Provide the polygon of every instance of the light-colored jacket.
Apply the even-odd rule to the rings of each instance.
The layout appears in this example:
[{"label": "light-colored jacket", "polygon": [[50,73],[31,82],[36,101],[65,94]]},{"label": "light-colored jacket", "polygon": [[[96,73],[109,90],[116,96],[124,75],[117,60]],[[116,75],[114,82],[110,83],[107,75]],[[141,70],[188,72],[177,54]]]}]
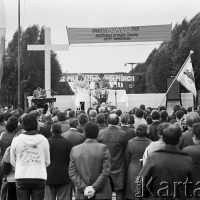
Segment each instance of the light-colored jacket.
[{"label": "light-colored jacket", "polygon": [[47,178],[47,173],[46,168],[50,163],[50,156],[49,145],[48,141],[44,136],[39,134],[30,135],[24,134],[22,134],[13,139],[10,152],[11,163],[15,168],[15,178],[18,179],[41,179],[46,180]]}]

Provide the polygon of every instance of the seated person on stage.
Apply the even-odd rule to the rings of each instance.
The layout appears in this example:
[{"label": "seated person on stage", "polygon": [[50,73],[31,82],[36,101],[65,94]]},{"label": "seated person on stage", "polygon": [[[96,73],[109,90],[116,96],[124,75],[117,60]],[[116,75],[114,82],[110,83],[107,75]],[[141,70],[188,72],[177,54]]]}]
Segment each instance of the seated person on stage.
[{"label": "seated person on stage", "polygon": [[[34,89],[33,95],[33,99],[47,98],[46,97],[46,90],[41,88],[39,85],[35,91]],[[43,108],[43,114],[47,114],[46,113],[48,109],[48,105],[45,103],[38,103],[35,105],[39,108]]]},{"label": "seated person on stage", "polygon": [[104,74],[101,73],[97,76],[99,76],[99,79],[95,81],[95,89],[109,89],[110,87],[109,80],[104,78]]},{"label": "seated person on stage", "polygon": [[80,89],[88,89],[89,88],[89,84],[87,82],[86,77],[85,79],[82,73],[80,73],[78,74],[73,86],[73,89],[77,91],[76,92]]}]

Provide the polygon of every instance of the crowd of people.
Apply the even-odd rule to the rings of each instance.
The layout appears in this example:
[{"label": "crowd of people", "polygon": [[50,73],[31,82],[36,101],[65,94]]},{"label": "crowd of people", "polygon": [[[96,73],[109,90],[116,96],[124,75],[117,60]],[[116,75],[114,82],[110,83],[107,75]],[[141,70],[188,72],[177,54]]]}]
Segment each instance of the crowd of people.
[{"label": "crowd of people", "polygon": [[0,166],[1,200],[45,200],[60,200],[74,199],[112,199],[113,195],[118,200],[140,199],[144,198],[179,199],[183,200],[191,197],[195,198],[200,196],[198,185],[200,181],[200,143],[200,110],[194,107],[184,108],[179,105],[175,105],[171,116],[163,105],[157,108],[147,108],[143,105],[134,108],[127,113],[113,107],[108,109],[105,104],[98,108],[89,108],[86,112],[69,109],[62,111],[57,108],[53,108],[45,114],[35,106],[31,106],[25,113],[20,109],[14,110],[12,106],[3,113],[0,113]]}]

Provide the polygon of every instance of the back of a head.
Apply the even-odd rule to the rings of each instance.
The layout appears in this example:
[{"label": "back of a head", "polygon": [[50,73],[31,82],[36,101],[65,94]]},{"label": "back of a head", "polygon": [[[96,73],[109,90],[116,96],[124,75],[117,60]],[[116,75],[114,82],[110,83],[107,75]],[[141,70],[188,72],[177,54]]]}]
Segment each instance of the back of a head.
[{"label": "back of a head", "polygon": [[124,124],[128,124],[129,123],[130,117],[128,113],[123,113],[121,116],[121,123]]},{"label": "back of a head", "polygon": [[159,120],[160,119],[160,115],[158,111],[154,110],[151,115],[153,120]]},{"label": "back of a head", "polygon": [[99,124],[104,124],[105,122],[105,117],[103,113],[99,113],[98,115],[97,113],[96,119],[96,123]]},{"label": "back of a head", "polygon": [[70,128],[77,128],[78,124],[78,119],[76,118],[71,118],[69,122]]},{"label": "back of a head", "polygon": [[200,139],[200,121],[199,123],[195,123],[192,125],[193,133],[199,141]]},{"label": "back of a head", "polygon": [[38,110],[34,110],[32,111],[28,114],[34,115],[36,119],[39,117],[40,113],[39,114]]},{"label": "back of a head", "polygon": [[187,113],[187,109],[183,107],[180,109],[184,112],[185,116]]},{"label": "back of a head", "polygon": [[69,110],[69,116],[70,118],[74,118],[75,116],[75,111],[71,110],[70,112]]},{"label": "back of a head", "polygon": [[37,106],[36,105],[32,105],[29,110],[29,112],[33,110],[37,110]]},{"label": "back of a head", "polygon": [[87,110],[87,114],[89,115],[90,111],[95,109],[91,108],[90,106]]},{"label": "back of a head", "polygon": [[129,115],[129,124],[134,124],[135,122],[134,116],[132,115],[133,114]]},{"label": "back of a head", "polygon": [[19,112],[20,116],[24,113],[23,109],[19,108],[16,110]]},{"label": "back of a head", "polygon": [[90,110],[89,115],[90,118],[92,119],[96,118],[97,112],[96,110]]},{"label": "back of a head", "polygon": [[38,123],[34,115],[30,114],[27,114],[23,116],[22,121],[22,128],[26,131],[33,131],[37,130],[38,126]]},{"label": "back of a head", "polygon": [[136,130],[136,136],[141,137],[145,137],[147,134],[147,125],[145,124],[139,124]]},{"label": "back of a head", "polygon": [[116,114],[120,117],[122,113],[123,112],[119,109],[118,108],[115,112],[115,114]]},{"label": "back of a head", "polygon": [[170,126],[172,124],[170,123],[162,123],[158,126],[157,131],[158,135],[161,136],[163,135],[163,130],[164,130]]},{"label": "back of a head", "polygon": [[4,113],[0,113],[0,123],[4,122],[5,118],[5,114]]},{"label": "back of a head", "polygon": [[99,132],[99,128],[97,124],[92,122],[87,122],[85,128],[85,137],[88,139],[97,139]]},{"label": "back of a head", "polygon": [[153,121],[151,116],[147,116],[146,120],[148,125],[152,124]]},{"label": "back of a head", "polygon": [[173,110],[174,114],[175,113],[179,110],[181,110],[181,106],[179,105],[174,105]]},{"label": "back of a head", "polygon": [[52,133],[55,134],[62,134],[62,128],[61,124],[57,123],[56,123],[52,125]]},{"label": "back of a head", "polygon": [[16,110],[12,110],[14,111],[11,111],[12,116],[16,117],[17,118],[21,117],[20,116],[20,113]]},{"label": "back of a head", "polygon": [[88,118],[87,114],[83,113],[82,113],[78,116],[78,120],[80,124],[84,124],[88,122]]},{"label": "back of a head", "polygon": [[64,112],[59,112],[57,113],[58,121],[66,121],[67,117],[66,118],[66,113]]},{"label": "back of a head", "polygon": [[169,128],[164,129],[163,132],[163,140],[165,143],[166,144],[170,145],[174,145],[176,146],[179,142],[181,135],[182,137],[182,132],[179,126],[178,126],[171,124],[167,127]]},{"label": "back of a head", "polygon": [[164,106],[159,106],[158,109],[160,113],[162,110],[166,110],[166,107]]},{"label": "back of a head", "polygon": [[176,118],[180,120],[184,115],[184,112],[181,110],[180,110],[175,113],[176,117]]},{"label": "back of a head", "polygon": [[55,116],[60,112],[59,109],[54,108],[52,111],[53,118]]},{"label": "back of a head", "polygon": [[144,104],[141,104],[139,108],[144,111],[146,108]]},{"label": "back of a head", "polygon": [[198,113],[194,112],[191,112],[187,114],[186,117],[186,124],[190,127],[192,127],[193,124],[196,123],[200,122],[200,117]]},{"label": "back of a head", "polygon": [[13,116],[9,118],[7,122],[5,127],[8,132],[13,132],[18,126],[18,119],[15,117]]},{"label": "back of a head", "polygon": [[119,121],[119,119],[118,115],[117,115],[113,113],[114,114],[110,114],[108,117],[108,124],[113,125],[118,125]]},{"label": "back of a head", "polygon": [[142,118],[144,114],[143,111],[144,110],[138,109],[137,109],[135,114],[137,118]]},{"label": "back of a head", "polygon": [[135,115],[137,110],[138,109],[140,109],[138,107],[134,107],[132,110],[133,115]]},{"label": "back of a head", "polygon": [[162,110],[160,113],[160,119],[163,121],[168,121],[168,112],[166,110]]}]

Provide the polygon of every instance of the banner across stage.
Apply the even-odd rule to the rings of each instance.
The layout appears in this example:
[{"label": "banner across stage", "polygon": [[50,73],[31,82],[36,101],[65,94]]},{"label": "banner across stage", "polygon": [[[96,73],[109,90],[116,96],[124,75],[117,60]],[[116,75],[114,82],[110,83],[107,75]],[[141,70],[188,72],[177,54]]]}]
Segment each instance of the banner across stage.
[{"label": "banner across stage", "polygon": [[[107,102],[111,102],[112,105],[115,105],[116,101],[115,103],[115,91],[116,91],[116,97],[117,103],[122,102],[122,103],[126,103],[126,106],[128,106],[127,99],[126,91],[124,90],[113,90],[109,90],[109,93]],[[79,106],[80,102],[90,102],[90,91],[91,91],[92,95],[91,93],[91,102],[95,102],[96,100],[93,95],[95,92],[95,90],[81,90],[77,93],[75,100],[76,106]]]},{"label": "banner across stage", "polygon": [[68,28],[67,26],[67,32],[69,40],[69,44],[75,44],[96,43],[106,43],[127,42],[139,42],[160,41],[171,41],[172,24],[167,24],[165,25],[161,25],[143,26],[139,26],[119,27],[115,27],[93,28]]}]

